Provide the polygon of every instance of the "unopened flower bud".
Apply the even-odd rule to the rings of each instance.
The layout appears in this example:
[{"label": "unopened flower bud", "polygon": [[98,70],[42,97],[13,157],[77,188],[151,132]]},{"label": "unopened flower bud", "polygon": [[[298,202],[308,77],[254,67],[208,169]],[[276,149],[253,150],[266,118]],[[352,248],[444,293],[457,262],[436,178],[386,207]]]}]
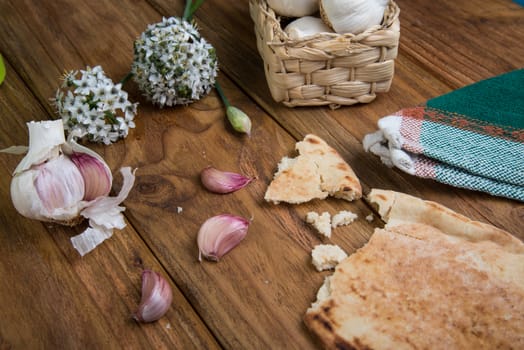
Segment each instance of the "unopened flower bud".
[{"label": "unopened flower bud", "polygon": [[236,107],[232,106],[228,106],[226,112],[229,121],[232,126],[236,131],[246,133],[249,137],[251,133],[251,126],[252,126],[250,118],[241,110]]}]

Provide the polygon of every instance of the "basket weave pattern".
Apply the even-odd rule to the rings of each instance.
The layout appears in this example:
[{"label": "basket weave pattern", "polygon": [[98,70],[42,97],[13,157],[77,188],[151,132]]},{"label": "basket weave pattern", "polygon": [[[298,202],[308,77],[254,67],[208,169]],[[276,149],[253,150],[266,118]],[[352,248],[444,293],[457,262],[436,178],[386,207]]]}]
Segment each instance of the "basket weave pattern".
[{"label": "basket weave pattern", "polygon": [[368,103],[374,100],[377,93],[388,91],[394,74],[394,60],[397,56],[400,31],[399,14],[400,10],[394,1],[390,0],[385,12],[382,24],[371,27],[358,35],[350,34],[323,33],[298,40],[291,40],[283,30],[279,18],[264,0],[249,0],[250,16],[254,22],[258,50],[263,60],[266,79],[273,99],[289,107],[302,106],[315,106],[328,105],[333,108],[343,105],[352,105],[358,103]]}]

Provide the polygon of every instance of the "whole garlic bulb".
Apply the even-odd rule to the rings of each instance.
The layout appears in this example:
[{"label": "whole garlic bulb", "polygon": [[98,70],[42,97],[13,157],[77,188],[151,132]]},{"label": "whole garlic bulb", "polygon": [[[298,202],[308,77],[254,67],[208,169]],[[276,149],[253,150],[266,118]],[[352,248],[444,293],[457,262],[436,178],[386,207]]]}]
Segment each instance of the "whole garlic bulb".
[{"label": "whole garlic bulb", "polygon": [[122,212],[125,208],[117,206],[126,198],[134,183],[134,176],[129,168],[122,168],[123,182],[122,189],[117,197],[108,197],[112,184],[112,177],[110,169],[101,156],[95,152],[75,142],[74,134],[70,134],[70,139],[65,140],[62,119],[28,123],[29,135],[29,145],[27,153],[15,169],[11,183],[11,196],[14,207],[22,215],[28,218],[67,225],[75,225],[85,218],[89,219],[90,226],[81,234],[71,238],[74,247],[83,255],[90,251],[103,241],[111,236],[113,228],[124,228],[125,224]]},{"label": "whole garlic bulb", "polygon": [[305,16],[295,20],[291,22],[285,27],[284,31],[288,34],[289,38],[295,40],[300,39],[320,33],[329,32],[333,32],[329,26],[327,26],[321,18],[310,16]]},{"label": "whole garlic bulb", "polygon": [[388,0],[320,0],[320,9],[321,15],[325,22],[338,33],[349,33],[358,34],[375,25],[379,25],[382,21]]},{"label": "whole garlic bulb", "polygon": [[318,0],[267,0],[269,6],[274,10],[276,14],[283,16],[290,17],[301,17],[313,14],[319,10]]}]

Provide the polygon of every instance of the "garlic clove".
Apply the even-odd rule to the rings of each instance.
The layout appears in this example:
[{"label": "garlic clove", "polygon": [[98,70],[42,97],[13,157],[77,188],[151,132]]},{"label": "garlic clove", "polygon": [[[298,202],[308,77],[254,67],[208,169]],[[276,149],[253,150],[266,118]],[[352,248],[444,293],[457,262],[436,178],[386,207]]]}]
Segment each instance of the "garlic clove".
[{"label": "garlic clove", "polygon": [[303,39],[303,38],[321,33],[334,33],[328,25],[327,26],[321,18],[309,16],[305,16],[295,20],[291,22],[286,26],[284,30],[288,35],[290,39],[294,40]]},{"label": "garlic clove", "polygon": [[51,161],[42,164],[36,167],[37,170],[34,173],[34,186],[39,198],[46,209],[52,215],[53,211],[60,208],[76,207],[76,204],[85,198],[85,183],[81,173],[73,161],[61,154],[60,156]]},{"label": "garlic clove", "polygon": [[84,200],[90,201],[100,196],[107,196],[110,192],[112,181],[112,176],[106,164],[86,153],[72,152],[71,159],[80,172],[85,184],[85,189]]},{"label": "garlic clove", "polygon": [[319,7],[318,0],[267,0],[269,6],[279,15],[289,17],[301,17],[305,16],[310,15],[318,11]]},{"label": "garlic clove", "polygon": [[84,181],[79,171],[71,160],[61,155],[51,161],[43,163],[34,167],[30,170],[24,171],[14,176],[11,182],[11,196],[14,207],[20,214],[26,217],[37,220],[70,223],[74,222],[81,207],[81,202],[84,196]]},{"label": "garlic clove", "polygon": [[219,170],[210,166],[203,169],[200,175],[203,186],[210,191],[216,193],[224,194],[233,192],[238,190],[244,187],[250,183],[253,179],[237,173],[224,171]]},{"label": "garlic clove", "polygon": [[197,240],[199,251],[199,261],[202,261],[202,256],[208,260],[217,261],[223,256],[240,243],[246,237],[250,221],[241,217],[229,214],[221,214],[207,219],[202,225],[198,233]]},{"label": "garlic clove", "polygon": [[383,16],[389,0],[320,0],[320,9],[321,15],[325,22],[338,33],[347,33],[358,34],[373,26],[378,25],[382,22]]},{"label": "garlic clove", "polygon": [[140,322],[152,322],[162,318],[171,306],[173,296],[171,286],[163,276],[151,270],[144,270],[142,274],[142,294],[140,303],[137,310],[133,315],[134,319]]}]

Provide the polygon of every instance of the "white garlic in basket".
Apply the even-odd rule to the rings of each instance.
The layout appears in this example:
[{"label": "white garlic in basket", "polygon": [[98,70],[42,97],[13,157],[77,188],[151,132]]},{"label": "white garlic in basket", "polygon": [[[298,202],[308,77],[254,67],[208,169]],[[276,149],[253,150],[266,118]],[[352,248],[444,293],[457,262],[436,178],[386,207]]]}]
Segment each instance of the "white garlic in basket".
[{"label": "white garlic in basket", "polygon": [[388,1],[389,0],[320,0],[320,10],[323,20],[338,33],[347,33],[358,34],[373,26],[381,24]]},{"label": "white garlic in basket", "polygon": [[283,30],[288,34],[289,38],[295,40],[300,39],[317,34],[327,32],[333,33],[333,30],[328,26],[327,26],[321,18],[310,16],[304,16],[293,21],[286,26]]},{"label": "white garlic in basket", "polygon": [[269,6],[274,10],[276,14],[283,16],[290,17],[301,17],[311,15],[318,11],[319,7],[318,0],[267,0]]}]

